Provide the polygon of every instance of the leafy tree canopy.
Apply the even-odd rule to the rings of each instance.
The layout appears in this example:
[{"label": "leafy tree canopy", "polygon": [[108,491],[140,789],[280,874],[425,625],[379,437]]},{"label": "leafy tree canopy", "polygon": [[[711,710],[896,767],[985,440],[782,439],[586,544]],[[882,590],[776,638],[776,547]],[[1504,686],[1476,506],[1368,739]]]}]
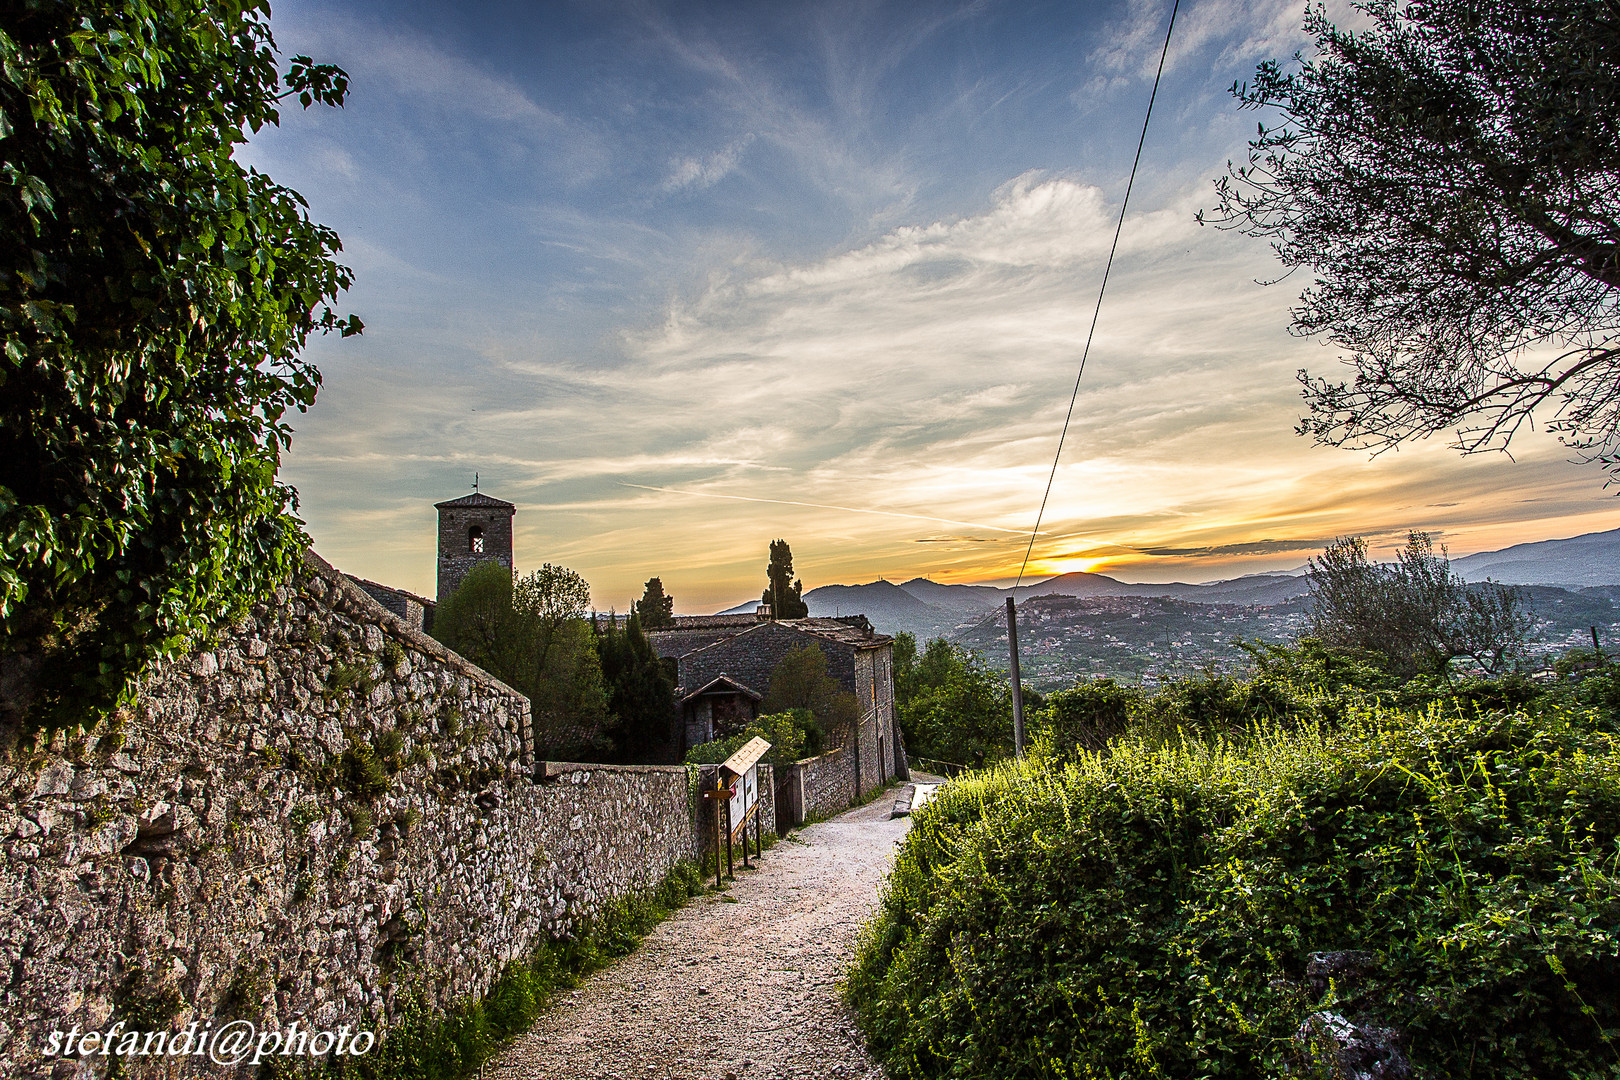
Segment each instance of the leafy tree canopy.
[{"label": "leafy tree canopy", "polygon": [[614,724],[608,710],[608,692],[589,623],[583,616],[590,586],[576,572],[549,564],[517,581],[502,563],[491,561],[476,566],[436,611],[432,633],[438,640],[530,698],[536,738],[555,752],[569,750],[584,759],[600,760],[612,757]]},{"label": "leafy tree canopy", "polygon": [[[917,756],[959,765],[976,766],[1011,754],[1013,747],[1011,700],[1005,675],[988,667],[978,655],[938,638],[929,641],[920,657],[896,678],[898,694],[904,674],[905,695],[897,699],[897,713],[908,750]],[[1032,712],[1041,703],[1031,691],[1025,690],[1026,709]]]},{"label": "leafy tree canopy", "polygon": [[313,402],[320,375],[300,354],[311,332],[358,333],[362,325],[328,306],[351,282],[335,233],[309,220],[302,197],[232,158],[233,149],[278,117],[282,99],[341,105],[348,85],[343,71],[296,56],[281,74],[265,0],[25,2],[0,12],[0,385],[0,716],[52,727],[85,723],[121,698],[152,659],[244,611],[251,601],[286,579],[304,542],[291,489],[275,481],[280,455],[291,436],[282,414]]},{"label": "leafy tree canopy", "polygon": [[1501,448],[1544,402],[1547,426],[1586,458],[1620,469],[1620,37],[1610,0],[1372,0],[1358,4],[1372,25],[1359,34],[1338,29],[1316,7],[1307,11],[1305,27],[1317,39],[1315,58],[1261,65],[1253,81],[1232,88],[1242,107],[1280,112],[1280,124],[1260,127],[1247,163],[1220,180],[1216,224],[1269,238],[1285,266],[1308,269],[1315,278],[1292,315],[1295,332],[1320,337],[1347,351],[1354,378],[1345,382],[1300,375],[1310,412],[1298,430],[1330,445],[1379,449],[1449,431],[1464,452]]},{"label": "leafy tree canopy", "polygon": [[674,625],[673,598],[665,594],[661,578],[655,577],[646,582],[643,597],[635,605],[641,629],[650,630]]},{"label": "leafy tree canopy", "polygon": [[805,753],[812,755],[821,753],[824,743],[824,734],[837,734],[853,727],[859,718],[859,705],[854,695],[846,690],[829,674],[827,656],[818,646],[811,644],[789,651],[772,671],[762,707],[766,713],[807,713]]},{"label": "leafy tree canopy", "polygon": [[1312,632],[1322,643],[1383,657],[1392,672],[1405,676],[1443,672],[1453,659],[1471,657],[1488,673],[1499,674],[1509,669],[1520,656],[1531,622],[1516,590],[1488,582],[1470,587],[1452,570],[1443,549],[1435,553],[1430,535],[1414,531],[1393,565],[1372,564],[1362,538],[1340,538],[1309,562]]},{"label": "leafy tree canopy", "polygon": [[771,605],[773,617],[783,619],[804,618],[808,616],[808,608],[801,598],[802,582],[793,578],[793,565],[791,549],[786,539],[778,539],[770,544],[770,560],[767,568],[768,584],[762,596],[762,603]]},{"label": "leafy tree canopy", "polygon": [[688,751],[684,762],[691,764],[720,764],[755,737],[763,738],[772,745],[762,760],[774,766],[789,764],[807,755],[806,733],[813,730],[812,722],[805,710],[792,710],[781,713],[766,713],[754,719],[740,732],[727,738],[699,744]]}]

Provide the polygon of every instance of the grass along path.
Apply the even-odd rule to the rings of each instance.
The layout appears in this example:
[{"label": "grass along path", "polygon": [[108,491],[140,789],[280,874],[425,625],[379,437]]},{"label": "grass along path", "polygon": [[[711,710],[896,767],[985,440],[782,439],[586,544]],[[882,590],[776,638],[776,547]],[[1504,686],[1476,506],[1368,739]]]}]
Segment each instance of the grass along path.
[{"label": "grass along path", "polygon": [[859,929],[872,914],[896,844],[909,827],[909,818],[890,820],[893,798],[881,798],[832,819],[805,827],[767,852],[760,869],[740,872],[731,889],[695,900],[649,933],[638,950],[595,975],[554,1006],[486,1066],[486,1080],[728,1080],[882,1080],[883,1073],[869,1055],[834,985],[847,971]]}]

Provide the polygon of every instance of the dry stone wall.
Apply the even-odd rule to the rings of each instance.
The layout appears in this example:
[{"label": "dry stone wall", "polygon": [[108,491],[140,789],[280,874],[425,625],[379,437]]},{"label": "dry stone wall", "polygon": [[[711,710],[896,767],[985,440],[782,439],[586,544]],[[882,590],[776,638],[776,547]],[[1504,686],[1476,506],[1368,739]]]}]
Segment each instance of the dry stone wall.
[{"label": "dry stone wall", "polygon": [[685,768],[533,767],[527,700],[386,612],[313,554],[298,577],[210,647],[160,667],[145,683],[136,705],[109,725],[37,749],[13,740],[0,759],[0,786],[8,795],[0,815],[0,952],[8,976],[0,985],[0,1077],[105,1076],[111,1058],[48,1062],[41,1052],[50,1030],[98,1027],[122,1017],[149,1029],[176,1030],[191,1022],[242,1018],[273,1025],[388,1024],[414,987],[436,1006],[485,991],[506,960],[525,953],[547,935],[564,936],[613,897],[655,885],[675,862],[696,856],[701,839]]}]

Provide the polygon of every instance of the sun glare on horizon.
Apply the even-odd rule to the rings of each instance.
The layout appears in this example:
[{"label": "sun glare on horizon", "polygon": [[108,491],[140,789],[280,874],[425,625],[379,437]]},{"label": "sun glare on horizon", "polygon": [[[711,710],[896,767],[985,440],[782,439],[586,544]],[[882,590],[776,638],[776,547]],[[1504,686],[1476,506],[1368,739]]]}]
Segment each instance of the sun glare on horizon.
[{"label": "sun glare on horizon", "polygon": [[[1109,557],[1083,557],[1081,558],[1066,558],[1031,563],[1031,572],[1037,571],[1043,576],[1054,576],[1078,572],[1096,573],[1112,564]],[[1026,577],[1031,576],[1026,572]]]}]

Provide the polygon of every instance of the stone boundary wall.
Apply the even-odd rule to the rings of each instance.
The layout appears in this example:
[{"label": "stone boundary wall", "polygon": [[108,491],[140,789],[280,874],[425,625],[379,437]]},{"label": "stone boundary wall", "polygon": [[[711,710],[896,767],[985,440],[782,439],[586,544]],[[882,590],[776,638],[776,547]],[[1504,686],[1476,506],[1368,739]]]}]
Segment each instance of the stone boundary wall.
[{"label": "stone boundary wall", "polygon": [[811,818],[829,817],[849,807],[856,799],[856,779],[852,754],[844,746],[815,757],[801,760],[784,767],[789,773],[786,779],[790,807],[780,809],[779,814],[795,826]]},{"label": "stone boundary wall", "polygon": [[[105,1077],[110,1057],[51,1063],[41,1053],[50,1030],[102,1028],[121,1017],[146,1030],[177,1031],[194,1020],[385,1028],[414,988],[437,1007],[485,991],[508,959],[523,955],[547,935],[564,936],[615,896],[655,885],[677,861],[698,857],[701,843],[687,769],[576,765],[533,767],[528,702],[517,692],[398,620],[312,553],[299,575],[206,649],[160,665],[144,683],[135,706],[88,734],[0,748],[0,848],[0,951],[10,977],[0,987],[0,1077]],[[163,1067],[136,1063],[129,1076],[177,1075]],[[202,1059],[186,1060],[192,1075],[220,1075]]]}]

